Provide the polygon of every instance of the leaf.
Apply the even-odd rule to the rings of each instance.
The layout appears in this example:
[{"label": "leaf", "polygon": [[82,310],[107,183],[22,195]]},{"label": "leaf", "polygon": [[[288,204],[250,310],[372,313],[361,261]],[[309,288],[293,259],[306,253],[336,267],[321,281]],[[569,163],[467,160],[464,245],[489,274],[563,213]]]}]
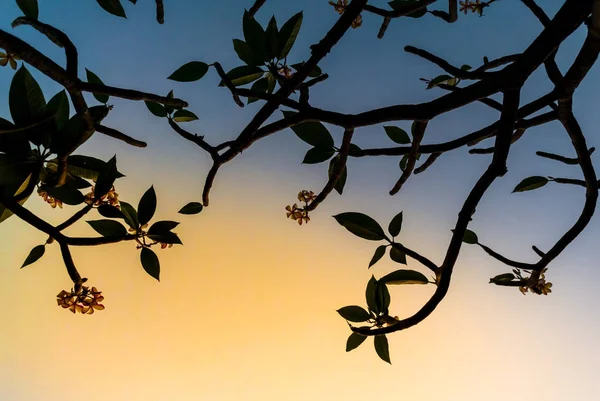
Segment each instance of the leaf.
[{"label": "leaf", "polygon": [[124,10],[120,2],[120,0],[96,0],[101,7],[106,11],[114,15],[119,17],[126,18],[126,15]]},{"label": "leaf", "polygon": [[181,214],[188,215],[192,215],[197,214],[201,212],[203,208],[202,204],[198,202],[190,202],[180,209],[178,213]]},{"label": "leaf", "polygon": [[405,171],[407,166],[408,160],[408,154],[405,154],[401,159],[399,163],[399,168],[400,166],[401,171]]},{"label": "leaf", "polygon": [[[167,114],[171,114],[175,110],[174,107],[165,105],[163,105],[167,113]],[[174,93],[171,89],[167,95],[168,100],[169,99],[173,99],[174,97]]]},{"label": "leaf", "polygon": [[96,220],[92,221],[86,221],[93,229],[101,235],[105,237],[113,237],[111,236],[120,237],[124,237],[127,233],[126,228],[120,223],[116,221],[112,220]]},{"label": "leaf", "polygon": [[188,110],[176,110],[173,116],[173,121],[178,122],[188,122],[196,120],[198,120],[198,117],[192,112]]},{"label": "leaf", "polygon": [[[293,126],[291,128],[298,137],[305,142],[314,147],[318,147],[327,149],[329,148],[333,148],[334,144],[333,138],[325,126],[319,122],[304,122]],[[289,118],[297,113],[285,111],[283,113],[285,118]]]},{"label": "leaf", "polygon": [[142,248],[140,255],[140,258],[143,269],[152,277],[159,281],[160,281],[160,264],[159,260],[157,256],[151,249],[147,248]]},{"label": "leaf", "polygon": [[27,126],[39,121],[45,117],[46,109],[46,102],[42,91],[39,85],[33,77],[25,67],[26,66],[22,66],[14,75],[9,90],[9,106],[12,119],[16,126]]},{"label": "leaf", "polygon": [[411,142],[410,138],[406,131],[398,127],[394,126],[384,126],[384,129],[389,138],[396,143],[401,144],[410,144]]},{"label": "leaf", "polygon": [[352,351],[358,347],[365,341],[367,337],[353,332],[348,338],[346,346],[346,352]]},{"label": "leaf", "polygon": [[[251,90],[257,92],[264,93],[268,91],[269,83],[269,81],[267,77],[263,77],[255,82],[254,83],[251,88]],[[249,97],[247,103],[250,104],[260,99],[253,97]]]},{"label": "leaf", "polygon": [[137,212],[133,207],[133,206],[126,202],[120,201],[121,211],[124,217],[125,222],[132,228],[137,230],[140,226],[138,220],[138,216]]},{"label": "leaf", "polygon": [[369,320],[371,317],[369,313],[361,307],[357,306],[347,306],[340,309],[336,311],[345,319],[351,322],[363,322]]},{"label": "leaf", "polygon": [[114,206],[113,206],[105,204],[101,204],[97,209],[100,215],[104,217],[111,218],[120,218],[124,219],[125,215],[121,212],[122,211]]},{"label": "leaf", "polygon": [[208,66],[205,62],[193,61],[183,65],[168,77],[167,79],[173,80],[179,82],[191,82],[196,81],[200,79],[205,75],[208,70]]},{"label": "leaf", "polygon": [[[89,83],[93,83],[97,84],[104,85],[103,81],[94,73],[86,68],[86,72],[87,80]],[[109,100],[109,95],[99,94],[97,94],[93,93],[94,98],[101,103],[102,103],[106,104]]]},{"label": "leaf", "polygon": [[387,337],[384,335],[376,335],[374,338],[374,345],[377,355],[384,361],[391,364],[389,352],[389,347]]},{"label": "leaf", "polygon": [[170,221],[159,221],[152,224],[152,225],[148,231],[148,234],[153,234],[160,235],[171,232],[174,228],[176,228],[179,224],[178,222]]},{"label": "leaf", "polygon": [[19,194],[25,190],[33,174],[35,179],[37,179],[39,168],[39,164],[34,160],[30,158],[16,157],[12,156],[12,155],[0,154],[0,200],[4,197],[12,197]]},{"label": "leaf", "polygon": [[462,241],[468,244],[477,244],[478,242],[478,238],[476,234],[472,231],[467,229],[463,237]]},{"label": "leaf", "polygon": [[[403,11],[406,7],[411,5],[417,2],[419,0],[394,0],[387,3],[393,9],[397,11]],[[427,9],[428,8],[424,7],[405,16],[413,18],[419,18],[427,13]]]},{"label": "leaf", "polygon": [[[334,185],[334,189],[341,195],[343,194],[343,190],[347,179],[347,167],[345,166],[340,176]],[[334,169],[336,169],[339,162],[340,156],[338,155],[331,160],[329,165],[328,174],[328,178],[332,176]]]},{"label": "leaf", "polygon": [[400,233],[402,225],[403,217],[403,213],[402,211],[396,215],[391,221],[389,224],[388,230],[390,234],[392,237],[396,237]]},{"label": "leaf", "polygon": [[419,284],[428,284],[428,280],[426,276],[419,272],[412,270],[398,270],[390,273],[379,279],[379,283],[384,283],[390,285]]},{"label": "leaf", "polygon": [[63,203],[69,205],[77,205],[82,204],[85,200],[85,196],[78,190],[74,187],[66,185],[58,187],[49,187],[42,189],[56,199],[60,200]]},{"label": "leaf", "polygon": [[[245,65],[243,66],[235,67],[226,74],[231,81],[234,86],[241,86],[256,81],[264,75],[265,71],[260,68],[256,66],[249,66]],[[220,81],[219,86],[225,86],[224,81]]]},{"label": "leaf", "polygon": [[379,313],[388,314],[390,302],[391,302],[391,298],[387,287],[385,283],[378,280],[376,290],[376,302]]},{"label": "leaf", "polygon": [[[0,135],[0,152],[14,154],[24,154],[28,153],[31,149],[28,139],[24,136],[22,132],[17,131],[15,132],[5,132]],[[7,131],[14,130],[15,128],[14,124],[0,117],[0,130]]]},{"label": "leaf", "polygon": [[303,160],[302,164],[315,164],[323,162],[331,158],[335,153],[333,148],[326,149],[328,148],[312,147],[306,154]]},{"label": "leaf", "polygon": [[472,69],[472,67],[470,65],[466,64],[465,64],[461,66],[461,70],[466,71],[468,71]]},{"label": "leaf", "polygon": [[367,285],[365,293],[366,302],[370,310],[377,314],[380,312],[377,301],[377,291],[378,281],[372,276]]},{"label": "leaf", "polygon": [[528,191],[539,188],[547,184],[549,180],[545,177],[539,176],[534,176],[523,179],[516,187],[512,192],[521,192]]},{"label": "leaf", "polygon": [[406,254],[402,251],[392,246],[391,250],[390,251],[390,257],[394,262],[402,264],[407,264],[406,258]]},{"label": "leaf", "polygon": [[375,264],[385,255],[386,247],[385,245],[380,245],[376,250],[370,262],[369,263],[369,268],[373,266]]},{"label": "leaf", "polygon": [[156,193],[152,185],[144,194],[141,198],[138,205],[138,220],[140,225],[143,225],[147,223],[151,220],[155,213],[157,204],[157,200]]},{"label": "leaf", "polygon": [[278,33],[279,33],[275,16],[272,16],[268,24],[265,34],[265,47],[267,59],[271,60],[277,57],[278,53]]},{"label": "leaf", "polygon": [[233,39],[233,43],[234,49],[241,61],[245,63],[250,66],[257,66],[263,64],[264,60],[260,60],[247,43],[241,40],[237,39]]},{"label": "leaf", "polygon": [[31,18],[37,20],[39,15],[38,3],[37,0],[16,0],[18,6],[24,14],[26,17]]},{"label": "leaf", "polygon": [[144,101],[145,104],[149,111],[153,114],[158,117],[166,117],[168,114],[166,109],[163,105],[153,102],[148,101]]},{"label": "leaf", "polygon": [[444,74],[436,77],[431,80],[428,84],[427,89],[430,89],[438,86],[439,85],[445,83],[449,83],[446,81],[449,81],[453,79],[453,77],[449,75]]},{"label": "leaf", "polygon": [[386,239],[386,235],[380,225],[373,219],[365,214],[353,212],[347,212],[333,216],[340,225],[344,226],[349,231],[355,235],[368,240],[381,240]]},{"label": "leaf", "polygon": [[116,156],[113,156],[105,165],[99,173],[94,190],[94,194],[95,198],[99,199],[106,194],[112,189],[114,182],[117,176],[116,161]]},{"label": "leaf", "polygon": [[281,60],[286,58],[294,44],[297,37],[302,24],[303,18],[303,13],[299,12],[293,16],[287,21],[283,25],[279,32],[278,39],[278,59]]},{"label": "leaf", "polygon": [[37,261],[44,255],[45,251],[45,246],[43,245],[38,245],[32,249],[21,267],[22,268],[29,265],[34,263]]},{"label": "leaf", "polygon": [[[107,163],[99,159],[93,157],[82,155],[71,155],[67,160],[69,174],[91,180],[97,180],[101,171],[106,168]],[[124,175],[117,171],[116,178],[124,177]],[[56,160],[49,161],[49,164],[56,166]]]},{"label": "leaf", "polygon": [[506,274],[501,274],[494,277],[490,279],[490,283],[499,284],[503,284],[511,281],[515,278],[514,274],[510,273],[504,273]]},{"label": "leaf", "polygon": [[277,82],[276,77],[275,79],[274,75],[269,72],[269,73],[266,74],[266,77],[268,81],[267,93],[273,93],[274,90],[276,86]]},{"label": "leaf", "polygon": [[348,156],[357,156],[362,150],[360,147],[354,144],[350,144]]},{"label": "leaf", "polygon": [[62,130],[53,134],[51,138],[50,149],[52,153],[61,154],[68,153],[79,140],[87,129],[87,125],[83,117],[79,114],[75,114],[66,122]]},{"label": "leaf", "polygon": [[172,232],[166,232],[162,234],[148,234],[148,237],[153,240],[161,243],[168,244],[183,244],[178,236],[178,235]]},{"label": "leaf", "polygon": [[[313,78],[322,75],[322,71],[319,66],[315,66],[309,73],[308,76]],[[301,69],[305,64],[305,62],[294,64],[290,66],[293,68],[297,71]]]},{"label": "leaf", "polygon": [[265,32],[259,22],[245,10],[243,17],[243,31],[245,40],[250,50],[257,65],[263,64],[266,58],[266,41]]},{"label": "leaf", "polygon": [[47,108],[47,112],[51,115],[55,115],[54,119],[56,130],[59,131],[63,130],[65,126],[69,120],[70,108],[69,101],[65,89],[59,92],[48,101]]}]

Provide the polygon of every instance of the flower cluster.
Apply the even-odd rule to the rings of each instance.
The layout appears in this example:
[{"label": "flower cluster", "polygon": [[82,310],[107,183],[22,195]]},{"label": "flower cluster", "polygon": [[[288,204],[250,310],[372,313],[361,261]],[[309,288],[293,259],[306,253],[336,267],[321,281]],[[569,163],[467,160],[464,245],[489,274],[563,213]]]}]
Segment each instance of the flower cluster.
[{"label": "flower cluster", "polygon": [[546,268],[542,270],[539,278],[535,283],[524,286],[519,287],[519,289],[524,296],[528,291],[540,295],[548,295],[551,291],[552,283],[545,280],[545,273],[548,269]]},{"label": "flower cluster", "polygon": [[[329,4],[333,6],[334,10],[340,14],[340,15],[344,13],[345,10],[348,5],[348,0],[337,0],[337,2],[331,1],[329,1]],[[352,23],[351,28],[355,29],[361,26],[362,24],[362,16],[358,15]]]},{"label": "flower cluster", "polygon": [[40,195],[46,203],[50,204],[52,208],[56,208],[57,207],[62,208],[63,207],[63,203],[46,192],[42,190],[38,190],[39,197]]},{"label": "flower cluster", "polygon": [[287,65],[280,68],[279,67],[278,73],[283,76],[287,79],[290,79],[294,74],[288,66]]},{"label": "flower cluster", "polygon": [[79,292],[72,289],[70,291],[62,290],[57,296],[57,304],[65,309],[69,309],[72,313],[93,314],[95,310],[102,310],[106,308],[101,303],[104,299],[100,290],[99,292],[95,286],[91,288],[83,286]]},{"label": "flower cluster", "polygon": [[17,62],[15,61],[21,60],[17,55],[10,53],[8,53],[0,52],[0,66],[4,67],[8,64],[10,64],[10,67],[14,70],[16,70],[17,66]]},{"label": "flower cluster", "polygon": [[463,11],[465,15],[466,14],[470,11],[479,14],[479,16],[483,16],[483,9],[488,6],[490,5],[484,1],[482,4],[481,0],[477,0],[473,1],[469,0],[459,1],[460,7],[460,11]]},{"label": "flower cluster", "polygon": [[91,192],[85,195],[85,203],[89,205],[98,206],[105,204],[116,207],[116,208],[120,209],[120,206],[118,198],[118,193],[116,193],[114,185],[111,190],[100,198],[95,198],[94,193],[95,186],[92,186]]},{"label": "flower cluster", "polygon": [[286,206],[286,212],[287,218],[297,221],[299,225],[310,222],[310,218],[306,209],[309,204],[317,198],[317,197],[313,191],[302,190],[302,191],[298,193],[298,200],[305,203],[305,207],[300,207],[295,203],[291,205]]}]

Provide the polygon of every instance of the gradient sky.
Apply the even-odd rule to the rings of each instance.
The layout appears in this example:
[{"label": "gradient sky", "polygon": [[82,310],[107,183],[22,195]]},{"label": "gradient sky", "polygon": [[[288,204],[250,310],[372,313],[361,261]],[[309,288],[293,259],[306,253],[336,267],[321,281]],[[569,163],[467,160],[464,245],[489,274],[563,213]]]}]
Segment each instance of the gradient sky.
[{"label": "gradient sky", "polygon": [[[389,336],[392,366],[378,360],[370,338],[357,350],[345,354],[348,327],[335,311],[344,305],[364,305],[364,288],[372,273],[379,277],[400,266],[384,259],[368,272],[367,265],[377,244],[354,237],[329,216],[354,210],[374,216],[384,227],[399,210],[405,211],[401,242],[441,262],[462,201],[491,158],[459,150],[444,155],[425,173],[411,179],[396,197],[387,194],[399,176],[398,157],[350,159],[348,180],[343,198],[334,192],[302,228],[285,218],[284,209],[302,189],[320,190],[326,181],[326,165],[300,165],[307,148],[289,129],[261,141],[223,168],[212,191],[211,206],[197,216],[184,217],[176,213],[183,204],[199,199],[210,160],[203,151],[171,132],[166,122],[151,115],[142,103],[111,98],[115,107],[104,123],[150,143],[142,150],[96,134],[80,151],[106,160],[116,153],[120,170],[128,176],[116,182],[121,198],[134,204],[153,183],[160,199],[156,218],[182,221],[177,230],[186,246],[160,251],[162,271],[160,284],[143,272],[133,243],[72,250],[80,272],[104,292],[106,310],[91,316],[74,315],[56,306],[55,294],[71,286],[56,246],[49,246],[43,259],[21,271],[19,267],[31,248],[45,241],[45,236],[13,217],[0,225],[0,399],[9,401],[110,400],[213,400],[358,401],[377,397],[411,401],[597,400],[597,374],[600,361],[596,247],[600,232],[597,220],[551,265],[547,278],[555,284],[549,296],[521,295],[518,290],[488,285],[489,278],[509,270],[474,247],[463,247],[448,296],[432,315],[416,327]],[[166,24],[160,27],[154,19],[154,1],[124,2],[130,19],[120,19],[103,12],[94,1],[41,1],[40,19],[67,32],[79,49],[81,71],[89,67],[108,84],[164,94],[173,89],[201,119],[185,126],[215,144],[234,137],[260,107],[259,103],[238,109],[212,69],[199,83],[185,84],[165,80],[176,68],[189,61],[221,62],[227,70],[240,64],[230,40],[241,37],[241,17],[251,0],[207,2],[188,0],[166,1]],[[375,38],[381,19],[365,14],[362,28],[349,32],[320,66],[331,77],[310,93],[315,106],[352,113],[385,105],[430,100],[441,92],[424,90],[420,77],[431,78],[441,73],[436,67],[403,51],[405,45],[419,46],[456,64],[480,65],[483,56],[494,57],[521,51],[540,31],[540,24],[519,1],[499,1],[482,18],[463,14],[455,25],[430,17],[393,21],[383,41]],[[584,189],[554,184],[530,193],[510,194],[520,179],[537,174],[580,178],[580,170],[534,156],[537,149],[573,156],[569,139],[556,122],[530,130],[510,151],[508,174],[495,182],[478,207],[471,227],[484,243],[516,260],[535,261],[531,244],[546,250],[576,220],[584,201]],[[298,10],[304,10],[304,24],[290,57],[295,63],[308,59],[310,46],[319,40],[338,17],[325,0],[269,0],[256,16],[264,25],[273,13],[281,24]],[[498,113],[477,104],[432,120],[425,141],[432,144],[460,136],[493,122]],[[592,147],[600,144],[596,135],[599,71],[594,67],[575,97],[575,111]],[[392,288],[392,313],[406,318],[426,301],[434,288]],[[14,32],[60,63],[65,62],[61,51],[31,29],[22,26]],[[380,125],[357,130],[354,142],[362,147],[392,146]],[[586,36],[582,28],[560,48],[557,61],[564,72]],[[58,224],[74,210],[52,210],[37,197],[26,204],[35,212]],[[536,72],[523,91],[524,103],[550,88],[542,70]],[[10,31],[10,21],[21,14],[12,1],[1,2],[0,27]],[[61,88],[34,71],[48,99]],[[0,68],[0,87],[6,95],[13,71]],[[95,235],[84,222],[67,232],[73,235]],[[563,1],[548,0],[543,5],[552,16]],[[7,95],[0,97],[0,116],[8,117]],[[330,128],[339,145],[341,129]],[[416,262],[408,266],[426,272]],[[411,122],[398,123],[407,130]]]}]

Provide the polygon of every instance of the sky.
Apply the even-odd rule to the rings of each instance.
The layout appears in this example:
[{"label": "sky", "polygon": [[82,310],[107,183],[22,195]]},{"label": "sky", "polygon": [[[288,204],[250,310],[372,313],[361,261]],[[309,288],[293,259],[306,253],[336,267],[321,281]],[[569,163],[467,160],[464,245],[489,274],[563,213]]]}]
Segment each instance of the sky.
[{"label": "sky", "polygon": [[[158,251],[162,267],[160,284],[143,272],[133,243],[72,250],[80,273],[104,293],[106,309],[91,316],[74,315],[56,306],[55,295],[72,286],[56,246],[48,246],[45,257],[30,267],[19,269],[29,250],[47,237],[13,216],[0,225],[0,399],[10,401],[54,401],[83,397],[88,400],[215,400],[357,401],[375,397],[420,401],[497,400],[595,400],[600,357],[596,251],[600,230],[596,220],[551,266],[546,278],[554,284],[550,296],[523,295],[516,289],[489,285],[489,277],[510,271],[475,247],[463,247],[447,297],[430,317],[411,329],[389,335],[391,366],[377,358],[371,338],[351,353],[344,352],[349,329],[335,310],[347,305],[365,305],[364,289],[372,273],[378,278],[400,267],[385,258],[370,270],[366,268],[378,243],[357,239],[330,216],[349,210],[368,214],[385,226],[401,210],[405,216],[400,241],[440,264],[463,200],[491,159],[489,155],[471,155],[463,148],[444,155],[426,172],[410,179],[398,196],[387,194],[399,176],[398,157],[349,159],[345,195],[331,194],[302,227],[285,218],[285,206],[294,202],[300,189],[319,191],[326,182],[326,164],[301,165],[307,146],[288,129],[260,141],[222,168],[212,191],[211,205],[197,216],[183,216],[176,213],[187,202],[199,200],[210,157],[171,131],[166,122],[151,115],[143,103],[111,98],[114,109],[103,123],[149,143],[144,150],[96,134],[79,152],[107,160],[116,154],[119,168],[126,176],[115,183],[121,199],[134,204],[151,184],[158,193],[157,219],[177,220],[184,246]],[[155,23],[154,1],[126,2],[127,20],[108,15],[94,2],[57,1],[40,3],[40,19],[65,31],[79,49],[81,78],[88,67],[107,84],[163,94],[173,89],[200,118],[184,127],[215,144],[234,138],[258,110],[261,102],[239,109],[212,70],[197,83],[176,83],[165,78],[187,61],[220,62],[226,70],[240,65],[230,40],[242,37],[242,13],[252,2],[248,0],[166,2],[165,25]],[[310,92],[314,106],[350,113],[394,104],[423,102],[441,95],[441,91],[426,90],[419,78],[432,78],[442,73],[438,68],[402,50],[407,44],[423,48],[457,65],[480,66],[483,55],[492,58],[522,51],[541,30],[540,24],[519,1],[494,2],[483,17],[461,14],[457,23],[451,25],[431,16],[393,21],[382,41],[376,38],[381,19],[365,14],[362,28],[350,31],[319,65],[331,77]],[[571,225],[583,207],[584,189],[554,184],[529,193],[511,193],[514,186],[527,176],[540,175],[580,178],[580,170],[534,156],[537,149],[573,156],[569,139],[556,122],[532,129],[510,149],[507,172],[485,195],[470,226],[482,242],[513,259],[535,262],[531,244],[547,250]],[[265,26],[272,14],[280,23],[304,9],[304,23],[290,59],[297,63],[310,57],[310,45],[318,42],[338,17],[326,0],[287,1],[269,0],[256,17]],[[458,137],[494,122],[498,113],[478,104],[439,117],[429,123],[425,143],[435,143]],[[575,96],[575,112],[591,146],[600,146],[596,134],[599,73],[594,67]],[[392,288],[392,314],[407,318],[420,308],[433,292],[432,286]],[[64,66],[64,54],[32,29],[20,26],[15,33]],[[354,142],[363,148],[392,145],[381,126],[357,129]],[[581,28],[560,49],[556,60],[564,73],[586,36]],[[36,197],[25,205],[56,225],[76,209],[54,210]],[[542,71],[536,71],[522,92],[523,104],[551,88]],[[14,71],[4,68],[0,70],[0,116],[8,118],[7,92]],[[10,22],[21,14],[13,1],[4,1],[0,7],[0,28],[11,31]],[[30,68],[48,99],[62,88]],[[68,235],[96,235],[84,222],[68,230]],[[562,1],[548,0],[542,5],[552,17]],[[342,130],[329,127],[338,145]],[[409,259],[408,268],[428,271]],[[411,122],[397,122],[407,130]]]}]

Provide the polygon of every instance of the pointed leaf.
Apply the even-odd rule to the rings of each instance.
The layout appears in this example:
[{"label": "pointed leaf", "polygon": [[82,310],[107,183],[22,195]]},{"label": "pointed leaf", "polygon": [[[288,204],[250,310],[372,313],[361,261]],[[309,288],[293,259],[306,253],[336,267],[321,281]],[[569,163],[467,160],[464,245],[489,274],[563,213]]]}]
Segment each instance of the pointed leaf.
[{"label": "pointed leaf", "polygon": [[531,190],[539,188],[547,184],[549,180],[545,177],[539,176],[533,176],[525,179],[520,182],[515,188],[512,192],[522,192]]},{"label": "pointed leaf", "polygon": [[388,230],[392,237],[396,237],[400,233],[402,225],[403,217],[403,212],[400,212],[393,218],[389,224]]},{"label": "pointed leaf", "polygon": [[201,212],[203,208],[202,204],[198,202],[190,202],[180,209],[178,213],[186,215],[190,215],[197,214]]},{"label": "pointed leaf", "polygon": [[[263,93],[267,92],[268,90],[269,85],[269,81],[267,77],[263,77],[255,82],[254,83],[251,88],[251,90],[256,92]],[[250,104],[260,99],[253,97],[249,97],[247,103]]]},{"label": "pointed leaf", "polygon": [[16,126],[27,126],[39,121],[45,117],[46,109],[46,102],[42,91],[39,85],[26,68],[23,66],[14,74],[9,91],[9,105],[12,118]]},{"label": "pointed leaf", "polygon": [[21,267],[22,268],[29,265],[34,263],[37,261],[44,255],[45,251],[45,246],[43,245],[38,245],[32,249]]},{"label": "pointed leaf", "polygon": [[367,285],[365,293],[366,302],[370,310],[374,312],[375,314],[379,314],[380,310],[377,301],[377,293],[378,281],[372,276]]},{"label": "pointed leaf", "polygon": [[266,55],[268,60],[272,60],[278,56],[278,35],[279,33],[275,16],[272,16],[268,24],[265,34],[265,41]]},{"label": "pointed leaf", "polygon": [[137,211],[133,207],[133,206],[126,202],[120,201],[121,211],[124,216],[125,221],[131,228],[136,229],[140,227]]},{"label": "pointed leaf", "polygon": [[[305,122],[292,126],[291,128],[298,137],[305,142],[314,147],[318,147],[328,149],[334,146],[333,138],[325,126],[319,122]],[[284,111],[284,117],[289,118],[297,113]]]},{"label": "pointed leaf", "polygon": [[158,117],[166,117],[168,114],[166,109],[163,105],[153,102],[148,101],[144,101],[145,104],[148,110],[153,114]]},{"label": "pointed leaf", "polygon": [[278,59],[282,60],[286,58],[294,44],[302,24],[303,16],[301,11],[290,18],[282,27],[279,32],[278,39]]},{"label": "pointed leaf", "polygon": [[379,282],[385,283],[389,285],[420,284],[428,284],[428,280],[426,276],[419,272],[412,270],[398,270],[388,274],[380,279]]},{"label": "pointed leaf", "polygon": [[57,131],[61,131],[65,126],[69,120],[70,108],[69,101],[65,90],[62,90],[50,99],[47,105],[47,110],[49,114],[54,115],[55,126]]},{"label": "pointed leaf", "polygon": [[38,3],[37,0],[16,0],[18,6],[24,14],[26,17],[31,18],[37,20],[39,15]]},{"label": "pointed leaf", "polygon": [[113,156],[105,165],[98,175],[97,181],[94,190],[94,196],[98,199],[108,193],[112,188],[117,175],[116,160],[116,156]]},{"label": "pointed leaf", "polygon": [[[86,74],[88,83],[92,83],[104,85],[103,81],[94,73],[86,68]],[[93,95],[95,99],[101,103],[102,103],[106,104],[109,100],[110,97],[108,95],[100,94],[96,94],[94,93]]]},{"label": "pointed leaf", "polygon": [[388,314],[391,299],[389,291],[385,283],[381,281],[377,281],[376,292],[376,299],[377,309],[379,313]]},{"label": "pointed leaf", "polygon": [[120,2],[120,0],[96,0],[101,7],[106,11],[114,15],[119,17],[126,18],[126,15],[124,10]]},{"label": "pointed leaf", "polygon": [[352,322],[363,322],[369,320],[371,317],[369,313],[360,306],[347,306],[340,309],[336,311],[345,319]]},{"label": "pointed leaf", "polygon": [[406,254],[395,247],[392,246],[391,250],[390,251],[390,257],[394,262],[402,264],[407,264],[406,258]]},{"label": "pointed leaf", "polygon": [[[343,194],[343,190],[347,179],[347,167],[345,166],[340,176],[334,185],[334,189],[341,195]],[[328,177],[331,178],[333,172],[337,167],[339,160],[340,156],[338,155],[331,160],[329,166],[328,173]]]},{"label": "pointed leaf", "polygon": [[97,220],[93,221],[86,221],[93,229],[101,235],[105,237],[115,236],[124,237],[127,233],[126,229],[122,224],[117,221],[111,220]]},{"label": "pointed leaf", "polygon": [[476,234],[472,231],[467,229],[464,234],[463,239],[462,241],[468,244],[477,244],[478,242],[478,238]]},{"label": "pointed leaf", "polygon": [[381,227],[375,220],[368,216],[361,213],[351,212],[347,212],[333,216],[340,225],[344,226],[349,231],[355,235],[368,240],[381,240],[386,239],[386,235]]},{"label": "pointed leaf", "polygon": [[170,232],[180,224],[178,222],[170,221],[158,221],[152,225],[148,231],[148,234],[154,234],[159,235],[164,234]]},{"label": "pointed leaf", "polygon": [[265,32],[259,22],[245,10],[243,17],[243,31],[245,40],[252,54],[258,65],[263,64],[266,58],[266,43]]},{"label": "pointed leaf", "polygon": [[105,204],[101,204],[97,209],[100,215],[104,217],[111,218],[120,218],[124,219],[125,215],[121,212],[122,211],[114,206],[113,206]]},{"label": "pointed leaf", "polygon": [[[231,81],[234,86],[241,86],[255,81],[259,79],[264,75],[265,71],[260,68],[256,66],[251,66],[245,65],[243,66],[235,67],[226,74]],[[226,86],[222,80],[219,84],[219,86]]]},{"label": "pointed leaf", "polygon": [[320,163],[326,161],[332,157],[336,152],[331,148],[324,148],[314,147],[307,152],[303,160],[302,164],[315,164]]},{"label": "pointed leaf", "polygon": [[352,351],[358,347],[365,341],[367,337],[359,334],[357,333],[352,333],[349,337],[347,341],[346,348],[346,352]]},{"label": "pointed leaf", "polygon": [[410,144],[411,142],[410,138],[406,131],[398,127],[394,126],[384,126],[384,129],[389,138],[396,143],[401,144]]},{"label": "pointed leaf", "polygon": [[370,268],[371,267],[375,264],[385,255],[386,247],[385,245],[380,245],[376,250],[370,262],[368,267]]},{"label": "pointed leaf", "polygon": [[176,233],[170,232],[166,232],[162,234],[148,234],[148,237],[153,240],[164,244],[182,244],[181,240],[180,239]]},{"label": "pointed leaf", "polygon": [[173,80],[179,82],[189,82],[196,81],[200,79],[205,75],[208,70],[208,66],[205,62],[193,61],[183,65],[168,77],[167,79]]},{"label": "pointed leaf", "polygon": [[56,199],[60,200],[63,203],[69,205],[77,205],[81,204],[85,201],[85,197],[78,189],[73,186],[67,185],[59,187],[49,187],[42,189]]},{"label": "pointed leaf", "polygon": [[144,194],[141,198],[138,205],[138,220],[141,226],[147,223],[152,219],[156,210],[157,201],[156,193],[152,185]]},{"label": "pointed leaf", "polygon": [[386,335],[376,335],[374,339],[374,345],[377,355],[384,361],[391,364],[388,341]]},{"label": "pointed leaf", "polygon": [[173,121],[178,122],[188,122],[196,120],[198,120],[198,117],[192,112],[188,110],[176,110],[173,116]]},{"label": "pointed leaf", "polygon": [[264,63],[264,59],[262,60],[252,51],[249,45],[245,42],[241,40],[237,39],[233,39],[233,43],[234,49],[241,61],[245,62],[249,66],[256,66],[260,65]]},{"label": "pointed leaf", "polygon": [[140,256],[141,263],[143,268],[150,276],[154,278],[158,281],[160,281],[160,265],[159,260],[157,256],[151,249],[147,248],[142,248]]},{"label": "pointed leaf", "polygon": [[510,273],[506,273],[504,274],[498,275],[492,278],[491,278],[489,283],[495,283],[493,284],[501,285],[505,283],[510,282],[515,278],[514,274]]}]

